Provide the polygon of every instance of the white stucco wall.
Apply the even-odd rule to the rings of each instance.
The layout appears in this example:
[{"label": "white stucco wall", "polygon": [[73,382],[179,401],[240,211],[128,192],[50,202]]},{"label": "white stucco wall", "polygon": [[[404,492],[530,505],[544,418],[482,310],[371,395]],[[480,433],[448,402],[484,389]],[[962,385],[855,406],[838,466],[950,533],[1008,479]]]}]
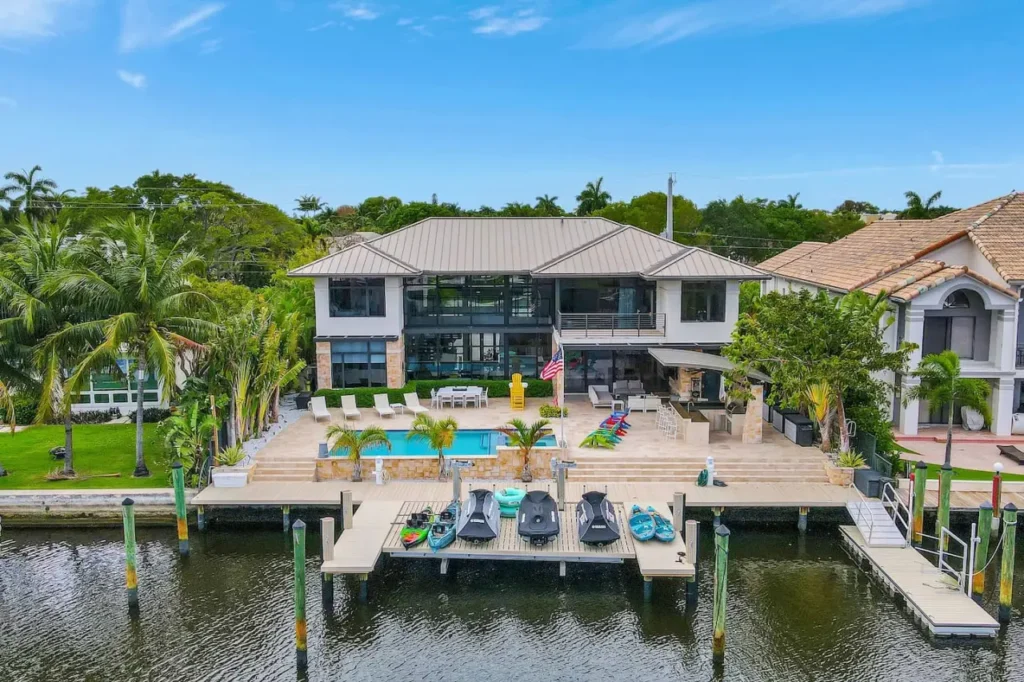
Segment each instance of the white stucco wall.
[{"label": "white stucco wall", "polygon": [[331,317],[329,311],[329,277],[319,277],[314,280],[316,323],[316,336],[399,336],[402,332],[404,321],[402,278],[396,277],[385,278],[385,297],[386,315],[382,317]]},{"label": "white stucco wall", "polygon": [[725,344],[731,340],[731,333],[738,319],[739,309],[739,282],[734,280],[726,281],[726,297],[725,320],[721,322],[683,322],[681,297],[682,281],[673,281],[659,282],[657,290],[657,311],[666,315],[666,328],[665,343],[676,343]]},{"label": "white stucco wall", "polygon": [[950,266],[965,265],[978,274],[997,283],[1006,284],[991,263],[981,252],[967,236],[957,241],[940,248],[923,256],[928,260],[934,260],[943,262]]}]

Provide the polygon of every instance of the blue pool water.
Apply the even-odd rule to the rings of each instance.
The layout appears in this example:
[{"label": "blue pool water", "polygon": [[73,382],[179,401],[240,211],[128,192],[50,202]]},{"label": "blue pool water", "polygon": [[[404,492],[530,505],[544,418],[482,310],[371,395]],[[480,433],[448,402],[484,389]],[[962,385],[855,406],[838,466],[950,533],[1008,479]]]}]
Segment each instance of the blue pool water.
[{"label": "blue pool water", "polygon": [[[507,437],[498,430],[461,430],[456,432],[453,446],[445,450],[447,456],[483,456],[496,454],[498,445],[507,445]],[[390,453],[383,447],[373,447],[364,452],[363,458],[373,458],[379,456],[392,456],[413,457],[436,456],[436,451],[431,449],[427,440],[419,437],[409,438],[407,431],[397,430],[386,431],[391,444]],[[558,445],[555,436],[551,435],[543,438],[537,445],[544,447]],[[331,452],[331,456],[347,456],[347,449],[336,449]]]}]

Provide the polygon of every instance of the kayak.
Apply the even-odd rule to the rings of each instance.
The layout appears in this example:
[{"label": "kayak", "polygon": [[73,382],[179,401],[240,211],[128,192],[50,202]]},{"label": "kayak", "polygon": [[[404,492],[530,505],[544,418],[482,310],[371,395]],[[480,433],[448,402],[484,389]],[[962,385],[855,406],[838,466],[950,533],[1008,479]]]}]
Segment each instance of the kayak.
[{"label": "kayak", "polygon": [[456,532],[456,520],[458,512],[458,503],[454,500],[447,508],[436,517],[432,525],[427,539],[429,547],[435,552],[448,546],[455,540]]},{"label": "kayak", "polygon": [[500,515],[505,518],[516,518],[520,505],[526,495],[526,491],[516,488],[504,488],[494,493],[494,496],[499,505]]},{"label": "kayak", "polygon": [[631,533],[636,540],[645,542],[655,537],[656,528],[655,521],[650,513],[642,509],[637,505],[633,505],[629,519],[629,525]]},{"label": "kayak", "polygon": [[430,530],[433,511],[428,507],[421,512],[411,514],[400,531],[400,540],[405,549],[410,549],[417,546],[425,541]]},{"label": "kayak", "polygon": [[648,511],[654,522],[655,526],[655,531],[654,535],[655,539],[664,542],[672,542],[676,536],[675,530],[671,521],[667,519],[654,508],[649,506]]}]

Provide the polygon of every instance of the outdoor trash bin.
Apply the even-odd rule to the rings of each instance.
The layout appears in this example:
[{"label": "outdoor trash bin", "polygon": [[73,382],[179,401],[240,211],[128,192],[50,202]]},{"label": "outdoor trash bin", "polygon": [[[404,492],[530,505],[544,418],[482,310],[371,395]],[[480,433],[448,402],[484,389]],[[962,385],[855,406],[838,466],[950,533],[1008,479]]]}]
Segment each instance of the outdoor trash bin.
[{"label": "outdoor trash bin", "polygon": [[797,411],[789,408],[784,408],[782,409],[773,409],[772,414],[772,424],[775,429],[780,432],[784,432],[784,421],[787,415],[799,413]]},{"label": "outdoor trash bin", "polygon": [[808,418],[798,414],[785,414],[784,433],[787,438],[797,444],[803,447],[808,447],[813,445],[813,422]]},{"label": "outdoor trash bin", "polygon": [[854,471],[854,484],[857,489],[867,497],[874,498],[879,498],[881,495],[881,490],[884,477],[878,472],[869,468],[859,468]]},{"label": "outdoor trash bin", "polygon": [[308,410],[311,397],[311,394],[307,393],[301,393],[296,395],[295,400],[296,404],[296,408],[300,410]]}]

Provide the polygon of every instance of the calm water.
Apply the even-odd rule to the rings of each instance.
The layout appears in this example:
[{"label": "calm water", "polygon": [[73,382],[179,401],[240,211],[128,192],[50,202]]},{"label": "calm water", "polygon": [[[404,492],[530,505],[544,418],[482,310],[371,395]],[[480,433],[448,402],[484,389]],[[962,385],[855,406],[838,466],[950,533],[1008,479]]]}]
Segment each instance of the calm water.
[{"label": "calm water", "polygon": [[[371,581],[371,603],[358,603],[351,583],[337,583],[333,617],[323,614],[314,556],[308,562],[309,679],[316,680],[627,680],[634,682],[661,680],[1024,680],[1024,556],[1019,556],[1014,622],[995,643],[934,643],[845,556],[832,529],[799,540],[795,534],[747,530],[734,531],[731,549],[728,650],[724,673],[716,674],[710,662],[711,620],[710,580],[704,580],[696,613],[685,612],[682,583],[657,583],[655,603],[642,604],[640,578],[631,567],[570,567],[570,579],[560,585],[555,565],[514,563],[453,564],[454,574],[442,579],[435,562],[391,560]],[[133,621],[126,612],[122,584],[122,548],[118,531],[25,531],[7,528],[0,539],[0,680],[293,680],[294,674],[290,544],[284,534],[267,530],[222,530],[193,538],[193,557],[179,561],[172,529],[139,528],[140,617]],[[307,541],[311,555],[320,540],[313,534]],[[701,560],[708,577],[710,551]]]},{"label": "calm water", "polygon": [[[496,454],[498,445],[507,445],[508,437],[496,430],[483,430],[465,429],[456,432],[452,446],[444,450],[448,456],[479,456]],[[391,446],[390,452],[382,446],[371,447],[364,451],[363,458],[373,458],[378,456],[436,457],[436,451],[431,448],[427,440],[420,437],[409,437],[407,430],[386,430]],[[538,442],[538,446],[554,446],[558,443],[554,436],[546,436]],[[347,456],[348,448],[337,448],[332,452],[332,456]]]}]

